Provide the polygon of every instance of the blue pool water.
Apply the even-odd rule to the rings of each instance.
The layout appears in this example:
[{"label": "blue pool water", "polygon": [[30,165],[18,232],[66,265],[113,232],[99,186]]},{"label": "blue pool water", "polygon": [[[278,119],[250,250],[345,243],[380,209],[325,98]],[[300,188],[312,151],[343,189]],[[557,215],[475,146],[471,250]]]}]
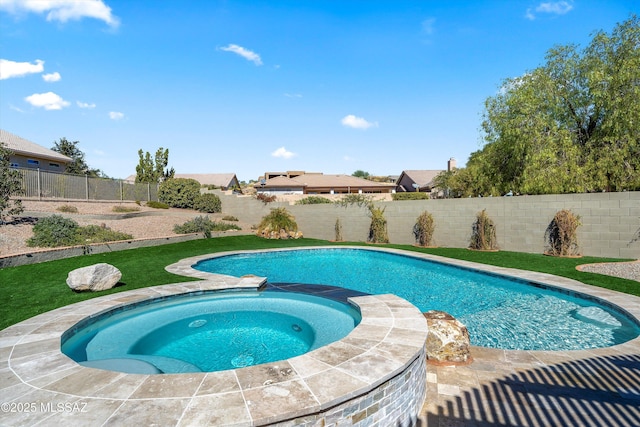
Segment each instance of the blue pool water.
[{"label": "blue pool water", "polygon": [[450,313],[464,323],[469,330],[472,344],[491,348],[534,350],[567,350],[606,347],[627,341],[640,335],[640,327],[624,314],[587,296],[583,298],[546,287],[537,286],[521,281],[401,255],[361,249],[332,248],[328,249],[309,249],[248,253],[217,257],[197,263],[194,268],[198,270],[235,276],[250,274],[266,277],[271,283],[282,282],[333,285],[372,294],[393,293],[413,303],[422,311],[441,310]]},{"label": "blue pool water", "polygon": [[102,314],[98,317],[77,325],[63,335],[62,352],[76,361],[86,366],[132,373],[210,372],[237,368],[291,358],[340,339],[353,330],[360,320],[359,311],[350,305],[314,296],[294,293],[238,291],[169,298],[149,303],[134,305]]}]

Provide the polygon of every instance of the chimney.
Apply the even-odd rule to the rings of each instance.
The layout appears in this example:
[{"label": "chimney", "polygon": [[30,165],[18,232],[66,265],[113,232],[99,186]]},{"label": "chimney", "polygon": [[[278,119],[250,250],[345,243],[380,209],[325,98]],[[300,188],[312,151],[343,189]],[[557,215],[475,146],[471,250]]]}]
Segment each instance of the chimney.
[{"label": "chimney", "polygon": [[447,165],[447,171],[453,171],[455,168],[456,170],[456,159],[452,157],[448,160]]}]

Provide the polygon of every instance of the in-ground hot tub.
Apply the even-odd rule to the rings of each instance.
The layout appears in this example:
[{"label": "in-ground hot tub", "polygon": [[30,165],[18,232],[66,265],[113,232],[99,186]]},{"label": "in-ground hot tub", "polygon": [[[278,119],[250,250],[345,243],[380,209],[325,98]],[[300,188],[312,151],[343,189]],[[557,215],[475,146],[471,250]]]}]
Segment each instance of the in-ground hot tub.
[{"label": "in-ground hot tub", "polygon": [[[126,424],[199,425],[291,425],[312,426],[341,420],[348,423],[366,423],[371,426],[410,425],[422,407],[426,392],[425,342],[427,333],[426,321],[418,309],[405,300],[393,295],[362,295],[349,297],[349,302],[360,310],[362,320],[348,335],[337,341],[285,360],[221,371],[166,374],[132,374],[80,365],[61,351],[62,335],[77,324],[111,310],[121,310],[132,304],[139,305],[153,299],[231,289],[264,289],[264,278],[248,277],[240,278],[215,274],[194,272],[202,281],[151,287],[97,297],[41,314],[4,330],[4,355],[0,361],[11,367],[3,382],[16,385],[17,401],[26,402],[35,395],[56,407],[78,406],[80,410],[71,412],[5,413],[2,420],[11,425],[35,424],[44,420],[50,424],[67,424],[71,422],[86,425]],[[311,286],[305,292],[327,295]],[[336,288],[334,296],[345,295],[344,289]],[[185,265],[192,265],[192,260],[183,260]]]},{"label": "in-ground hot tub", "polygon": [[81,321],[62,336],[62,352],[83,366],[129,373],[149,374],[221,371],[288,359],[308,352],[344,338],[357,326],[361,319],[360,312],[353,305],[302,293],[247,290],[235,290],[204,293],[159,298],[111,310]]}]

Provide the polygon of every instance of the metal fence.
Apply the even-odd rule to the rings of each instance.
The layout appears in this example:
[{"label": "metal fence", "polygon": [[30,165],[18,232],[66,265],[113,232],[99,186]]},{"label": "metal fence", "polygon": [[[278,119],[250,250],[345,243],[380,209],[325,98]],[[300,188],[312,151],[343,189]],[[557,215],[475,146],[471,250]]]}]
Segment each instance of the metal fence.
[{"label": "metal fence", "polygon": [[113,179],[64,174],[27,168],[18,168],[22,176],[23,186],[23,197],[43,199],[48,198],[94,200],[158,201],[158,184],[134,183],[128,181]]}]

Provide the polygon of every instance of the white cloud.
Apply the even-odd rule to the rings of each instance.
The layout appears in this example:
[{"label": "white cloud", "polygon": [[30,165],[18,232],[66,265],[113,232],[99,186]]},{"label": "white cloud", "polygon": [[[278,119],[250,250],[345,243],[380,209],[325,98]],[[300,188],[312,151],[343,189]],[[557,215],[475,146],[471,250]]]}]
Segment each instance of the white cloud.
[{"label": "white cloud", "polygon": [[28,74],[44,72],[44,61],[40,60],[35,60],[35,63],[25,62],[17,62],[4,59],[0,59],[0,80],[16,77],[22,77]]},{"label": "white cloud", "polygon": [[421,24],[422,26],[422,32],[425,34],[430,35],[434,33],[435,31],[434,25],[436,20],[435,18],[430,18],[423,20]]},{"label": "white cloud", "polygon": [[59,110],[70,105],[70,103],[62,98],[58,95],[52,92],[46,92],[48,93],[34,94],[29,96],[24,99],[34,107],[44,108],[46,110]]},{"label": "white cloud", "polygon": [[296,154],[292,152],[286,150],[284,146],[279,148],[271,153],[271,156],[275,157],[280,158],[288,159],[294,157]]},{"label": "white cloud", "polygon": [[262,61],[259,55],[252,51],[238,45],[234,44],[229,44],[228,46],[220,48],[221,50],[234,53],[241,56],[246,59],[253,62],[256,66],[262,65]]},{"label": "white cloud", "polygon": [[534,20],[536,17],[536,13],[545,13],[559,15],[563,15],[567,13],[573,9],[573,2],[565,1],[558,1],[554,2],[543,2],[541,3],[533,9],[529,8],[525,13],[525,17],[530,20]]},{"label": "white cloud", "polygon": [[304,97],[300,94],[294,93],[296,94],[285,93],[284,96],[290,98],[301,98]]},{"label": "white cloud", "polygon": [[76,101],[76,103],[79,108],[88,109],[92,109],[96,107],[96,104],[92,103],[87,103],[79,101]]},{"label": "white cloud", "polygon": [[43,80],[47,82],[56,82],[60,80],[61,80],[61,75],[57,72],[53,72],[55,73],[43,74],[42,76]]},{"label": "white cloud", "polygon": [[371,127],[378,127],[378,122],[369,122],[363,118],[352,115],[347,115],[340,121],[344,126],[349,127],[356,129],[361,129],[365,130]]},{"label": "white cloud", "polygon": [[124,114],[125,113],[112,111],[113,112],[109,112],[109,115],[110,119],[115,120],[120,120],[124,118]]},{"label": "white cloud", "polygon": [[119,19],[112,14],[111,8],[104,3],[103,0],[0,0],[0,9],[12,14],[29,13],[46,14],[46,21],[58,21],[64,23],[70,20],[79,20],[86,17],[98,19],[103,21],[113,28],[119,26]]}]

